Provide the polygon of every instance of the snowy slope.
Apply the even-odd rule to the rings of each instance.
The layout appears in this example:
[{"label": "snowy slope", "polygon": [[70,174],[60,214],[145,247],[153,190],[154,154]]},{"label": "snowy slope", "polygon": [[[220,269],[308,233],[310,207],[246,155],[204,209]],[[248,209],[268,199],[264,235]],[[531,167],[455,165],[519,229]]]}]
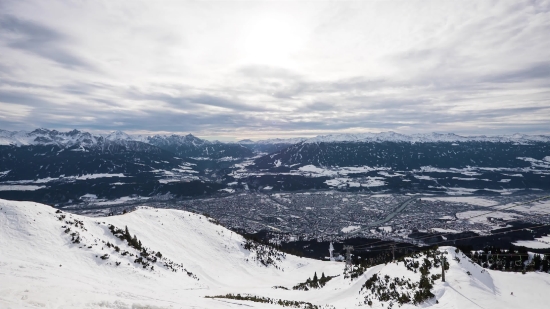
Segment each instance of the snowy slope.
[{"label": "snowy slope", "polygon": [[[0,200],[0,277],[0,282],[10,282],[10,285],[0,284],[0,308],[15,308],[44,306],[52,308],[100,307],[117,308],[117,303],[140,306],[150,305],[179,308],[193,306],[204,308],[233,307],[230,303],[202,298],[206,295],[216,295],[231,292],[241,293],[245,291],[272,290],[274,285],[292,286],[324,268],[334,274],[341,271],[342,263],[327,263],[290,256],[273,266],[266,267],[252,260],[254,254],[242,247],[242,237],[218,225],[209,222],[206,217],[182,211],[145,208],[118,217],[90,218],[64,213],[56,213],[54,208],[41,204]],[[173,272],[159,264],[151,270],[133,262],[136,257],[123,256],[107,246],[107,242],[117,245],[122,251],[137,253],[124,242],[116,238],[109,230],[109,223],[122,229],[127,225],[131,235],[135,234],[144,246],[162,254],[163,258],[180,265],[199,279],[197,280],[180,270]],[[70,232],[79,231],[80,243],[72,243]],[[84,229],[65,223],[75,220],[82,222]],[[68,233],[63,232],[67,226],[72,230]],[[100,259],[105,254],[109,254],[109,259]],[[61,220],[57,219],[63,215],[67,216]]]},{"label": "snowy slope", "polygon": [[[403,263],[374,266],[357,279],[345,279],[342,274],[343,264],[336,262],[326,262],[288,256],[267,267],[254,260],[255,253],[244,249],[242,237],[210,221],[206,217],[182,211],[142,208],[121,216],[92,218],[56,212],[54,208],[41,204],[0,200],[0,299],[0,308],[240,308],[244,306],[256,308],[281,308],[275,305],[227,299],[212,299],[203,297],[229,293],[254,295],[276,299],[304,301],[330,308],[369,308],[362,303],[370,293],[361,287],[374,273],[393,278],[406,276],[416,281],[420,275],[407,270]],[[454,247],[445,249],[450,266],[446,283],[436,280],[433,291],[439,304],[433,299],[421,305],[422,307],[445,308],[544,308],[550,297],[546,292],[550,286],[550,275],[538,273],[517,274],[483,270],[458,253],[460,263],[455,259]],[[162,256],[152,269],[133,262],[137,256],[121,255],[125,250],[134,255],[138,252],[113,235],[109,229],[110,225],[123,229],[127,226],[131,234],[136,235],[149,252],[161,252]],[[305,291],[274,289],[274,285],[291,288],[314,274],[339,275],[321,289]],[[375,302],[372,308],[388,308],[388,304]],[[73,232],[78,232],[80,243],[71,242]],[[401,308],[414,308],[407,304]],[[119,254],[113,246],[119,247]],[[108,259],[101,259],[107,253]],[[72,230],[65,234],[67,227]]]}]

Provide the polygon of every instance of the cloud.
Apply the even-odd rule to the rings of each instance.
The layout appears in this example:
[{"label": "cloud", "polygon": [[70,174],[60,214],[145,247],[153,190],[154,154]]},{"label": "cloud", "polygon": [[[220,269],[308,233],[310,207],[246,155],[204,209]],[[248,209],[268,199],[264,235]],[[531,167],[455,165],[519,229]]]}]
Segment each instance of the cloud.
[{"label": "cloud", "polygon": [[89,63],[72,53],[63,48],[62,44],[70,40],[64,35],[45,26],[31,21],[20,19],[11,15],[0,16],[0,28],[2,28],[4,33],[1,37],[7,46],[34,54],[58,63],[64,66],[78,68],[76,67],[91,69],[92,67]]},{"label": "cloud", "polygon": [[0,103],[0,119],[11,122],[16,121],[23,118],[29,114],[32,109],[31,107],[25,105],[15,104],[4,103]]},{"label": "cloud", "polygon": [[5,129],[31,129],[35,126],[63,129],[74,128],[104,131],[190,132],[201,135],[246,138],[386,131],[391,130],[404,133],[443,131],[467,134],[550,133],[550,61],[550,1],[501,1],[494,3],[479,1],[443,2],[439,1],[283,2],[272,1],[208,3],[132,1],[78,2],[29,0],[1,2],[0,19],[0,105],[0,128]]}]

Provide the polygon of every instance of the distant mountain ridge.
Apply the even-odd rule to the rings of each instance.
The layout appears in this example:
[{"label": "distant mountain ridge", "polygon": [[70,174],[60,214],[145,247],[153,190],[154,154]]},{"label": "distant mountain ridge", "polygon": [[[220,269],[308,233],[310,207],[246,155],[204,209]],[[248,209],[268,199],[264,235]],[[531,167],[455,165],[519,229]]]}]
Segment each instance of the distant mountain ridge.
[{"label": "distant mountain ridge", "polygon": [[452,133],[431,133],[406,135],[388,131],[390,132],[351,134],[343,134],[319,136],[305,140],[305,143],[319,143],[323,142],[327,143],[336,142],[409,142],[414,143],[437,142],[470,142],[474,141],[483,142],[550,142],[550,136],[542,135],[529,135],[516,133],[511,135],[489,136],[482,135],[478,136],[462,136]]},{"label": "distant mountain ridge", "polygon": [[412,143],[435,142],[467,142],[471,141],[488,142],[550,142],[550,135],[530,135],[517,133],[508,135],[487,136],[483,135],[473,136],[463,136],[452,133],[427,133],[406,135],[390,131],[377,133],[339,134],[321,135],[311,138],[296,137],[283,139],[279,138],[259,140],[244,139],[237,142],[230,142],[210,141],[199,138],[191,134],[183,135],[174,134],[168,135],[130,135],[122,131],[114,131],[108,134],[94,134],[76,129],[66,132],[41,128],[31,131],[14,131],[0,130],[0,145],[54,145],[69,147],[79,144],[90,146],[106,140],[114,142],[125,141],[134,141],[146,143],[157,146],[171,147],[175,145],[186,145],[196,147],[217,144],[238,144],[242,145],[269,144],[323,143],[346,142],[408,142]]}]

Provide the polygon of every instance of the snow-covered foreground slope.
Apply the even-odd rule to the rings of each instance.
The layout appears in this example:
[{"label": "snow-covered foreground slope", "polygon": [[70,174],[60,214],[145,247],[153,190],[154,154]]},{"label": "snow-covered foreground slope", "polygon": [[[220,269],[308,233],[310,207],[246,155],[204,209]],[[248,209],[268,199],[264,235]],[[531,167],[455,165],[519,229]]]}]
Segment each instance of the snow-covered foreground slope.
[{"label": "snow-covered foreground slope", "polygon": [[[37,203],[0,200],[0,308],[243,308],[277,308],[277,305],[228,299],[205,298],[205,296],[232,294],[253,295],[275,299],[302,301],[331,308],[343,308],[366,307],[363,300],[373,297],[372,293],[363,287],[366,280],[377,274],[381,277],[406,277],[415,282],[421,275],[410,271],[402,263],[375,266],[356,279],[346,279],[342,275],[344,264],[336,262],[325,262],[272,253],[273,262],[266,266],[257,260],[257,251],[243,248],[244,238],[212,222],[206,217],[182,211],[142,208],[124,215],[112,217],[92,218],[57,212],[54,208]],[[432,290],[436,297],[420,306],[438,308],[544,308],[549,301],[550,275],[537,273],[517,274],[483,270],[458,254],[460,262],[456,261],[454,248],[444,248],[450,265],[446,284],[437,279]],[[340,275],[327,283],[323,288],[297,292],[291,288],[313,276],[314,272],[331,276]],[[114,235],[111,230],[124,230],[126,226],[150,255],[141,258],[139,251]],[[372,308],[381,308],[382,303],[375,301]],[[275,289],[275,285],[291,289]],[[441,270],[435,267],[431,272],[436,273]],[[407,303],[403,308],[415,307]],[[140,257],[143,262],[136,262]]]}]

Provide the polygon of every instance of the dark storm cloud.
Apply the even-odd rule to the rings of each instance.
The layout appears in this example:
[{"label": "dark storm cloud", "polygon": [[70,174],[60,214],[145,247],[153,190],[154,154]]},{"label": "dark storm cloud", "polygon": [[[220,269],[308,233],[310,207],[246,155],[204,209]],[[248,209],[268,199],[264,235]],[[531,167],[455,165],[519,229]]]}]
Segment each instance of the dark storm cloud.
[{"label": "dark storm cloud", "polygon": [[94,69],[89,63],[69,51],[63,46],[71,41],[68,37],[46,26],[30,21],[21,19],[11,15],[0,15],[0,30],[1,28],[0,37],[8,47],[25,51],[53,61],[67,67],[79,67],[89,69]]}]

